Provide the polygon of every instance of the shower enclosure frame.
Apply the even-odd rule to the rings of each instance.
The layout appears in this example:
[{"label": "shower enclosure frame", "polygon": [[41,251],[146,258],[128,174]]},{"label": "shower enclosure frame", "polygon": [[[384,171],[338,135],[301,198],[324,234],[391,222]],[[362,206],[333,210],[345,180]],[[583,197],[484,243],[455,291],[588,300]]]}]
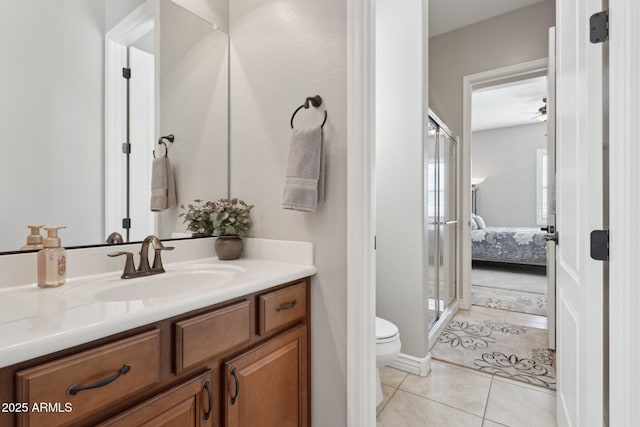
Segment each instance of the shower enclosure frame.
[{"label": "shower enclosure frame", "polygon": [[429,110],[427,132],[424,144],[424,186],[425,190],[424,209],[426,269],[427,303],[429,339],[429,348],[435,343],[434,339],[458,310],[459,278],[459,197],[459,157],[460,147],[458,139],[436,114]]}]

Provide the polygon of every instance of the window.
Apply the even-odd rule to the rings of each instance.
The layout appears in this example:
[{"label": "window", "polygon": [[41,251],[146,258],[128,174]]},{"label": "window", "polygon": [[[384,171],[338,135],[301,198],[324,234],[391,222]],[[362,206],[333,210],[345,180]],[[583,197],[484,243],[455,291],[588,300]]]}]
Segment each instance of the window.
[{"label": "window", "polygon": [[537,156],[537,212],[536,216],[538,225],[547,225],[548,199],[548,166],[547,149],[537,149]]}]

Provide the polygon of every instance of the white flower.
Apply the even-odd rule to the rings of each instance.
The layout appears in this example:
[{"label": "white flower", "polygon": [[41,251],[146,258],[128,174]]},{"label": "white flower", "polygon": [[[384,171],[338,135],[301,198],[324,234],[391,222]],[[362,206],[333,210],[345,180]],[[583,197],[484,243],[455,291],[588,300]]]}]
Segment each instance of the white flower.
[{"label": "white flower", "polygon": [[525,245],[530,244],[533,240],[534,234],[531,232],[523,231],[519,231],[521,232],[515,232],[513,236],[515,241],[520,245]]},{"label": "white flower", "polygon": [[480,229],[478,230],[473,230],[471,234],[472,234],[472,241],[476,242],[480,242],[484,241],[487,234],[488,233],[484,230]]}]

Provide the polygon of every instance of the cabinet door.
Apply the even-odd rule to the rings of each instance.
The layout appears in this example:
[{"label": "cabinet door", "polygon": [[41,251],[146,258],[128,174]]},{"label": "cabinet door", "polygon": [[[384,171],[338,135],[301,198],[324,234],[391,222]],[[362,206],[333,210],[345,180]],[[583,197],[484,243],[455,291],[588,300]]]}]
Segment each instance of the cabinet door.
[{"label": "cabinet door", "polygon": [[305,427],[309,425],[308,398],[308,371],[307,326],[301,326],[268,341],[264,344],[225,363],[225,426],[298,427]]},{"label": "cabinet door", "polygon": [[195,378],[178,385],[99,425],[101,427],[136,427],[140,426],[157,427],[218,427],[219,411],[214,405],[218,402],[215,396],[218,388],[210,370]]}]

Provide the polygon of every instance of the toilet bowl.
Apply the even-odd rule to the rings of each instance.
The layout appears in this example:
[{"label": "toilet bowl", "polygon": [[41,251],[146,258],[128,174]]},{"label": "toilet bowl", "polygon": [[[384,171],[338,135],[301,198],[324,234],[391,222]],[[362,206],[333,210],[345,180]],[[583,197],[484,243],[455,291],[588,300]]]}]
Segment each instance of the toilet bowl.
[{"label": "toilet bowl", "polygon": [[382,318],[376,317],[376,372],[377,378],[376,405],[380,404],[383,398],[380,377],[380,368],[386,365],[397,358],[401,349],[401,345],[399,331],[396,325]]}]

